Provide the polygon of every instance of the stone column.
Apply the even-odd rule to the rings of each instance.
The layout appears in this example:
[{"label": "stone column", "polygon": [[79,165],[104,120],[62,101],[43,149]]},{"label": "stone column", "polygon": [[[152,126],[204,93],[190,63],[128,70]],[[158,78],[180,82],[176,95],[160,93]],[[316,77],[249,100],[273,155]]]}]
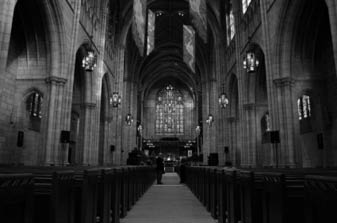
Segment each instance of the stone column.
[{"label": "stone column", "polygon": [[[336,0],[325,0],[328,7],[330,24],[331,34],[332,41],[333,45],[333,49],[335,65],[335,69],[337,70],[337,4]],[[337,73],[336,74],[337,76]]]},{"label": "stone column", "polygon": [[[11,32],[15,6],[17,2],[16,0],[4,0],[0,1],[0,68],[1,74],[6,67],[8,53],[10,42]],[[3,75],[0,75],[0,79],[1,77]]]},{"label": "stone column", "polygon": [[257,154],[258,156],[256,149],[256,127],[257,129],[256,122],[256,105],[253,103],[248,103],[243,105],[243,108],[245,112],[246,135],[247,137],[245,140],[246,159],[244,164],[248,167],[255,167],[257,164]]},{"label": "stone column", "polygon": [[120,94],[122,98],[122,102],[116,110],[116,123],[115,121],[116,129],[116,148],[117,154],[115,154],[119,157],[116,157],[118,162],[116,163],[121,164],[121,165],[125,163],[125,154],[122,142],[122,138],[123,120],[124,122],[123,113],[123,108],[126,99],[123,91],[123,87],[124,83],[123,82],[124,72],[125,50],[125,46],[121,45],[120,45],[115,48],[115,68],[114,72],[116,75],[117,87],[116,91]]},{"label": "stone column", "polygon": [[67,154],[68,145],[61,145],[60,140],[61,129],[61,125],[60,121],[62,112],[62,106],[61,102],[63,90],[67,80],[63,78],[57,77],[51,77],[46,78],[46,82],[49,86],[50,94],[49,98],[48,113],[46,117],[48,118],[47,125],[46,137],[45,154],[45,159],[43,163],[46,165],[61,165],[66,164],[68,153]]},{"label": "stone column", "polygon": [[295,83],[293,79],[289,77],[274,79],[274,85],[276,86],[278,94],[277,98],[279,102],[279,107],[281,107],[282,111],[279,118],[281,123],[279,131],[280,131],[280,145],[278,146],[279,164],[280,167],[296,167],[295,157],[299,155],[299,151],[296,151],[296,148],[298,148],[295,143],[295,124],[296,118],[294,118],[294,113],[295,109],[293,103],[293,99],[292,90]]},{"label": "stone column", "polygon": [[87,102],[81,105],[81,109],[82,113],[80,118],[80,122],[83,123],[83,127],[80,131],[79,139],[81,139],[78,147],[75,147],[79,150],[76,152],[76,156],[77,164],[83,165],[87,165],[91,164],[91,155],[92,145],[91,147],[92,139],[92,134],[93,126],[95,125],[94,120],[92,120],[93,115],[94,111],[96,108],[96,104]]},{"label": "stone column", "polygon": [[9,137],[7,132],[10,127],[9,122],[11,115],[13,107],[13,103],[15,86],[15,76],[6,72],[7,59],[10,42],[10,40],[14,10],[17,0],[2,0],[0,3],[0,157],[4,157],[3,153],[8,149],[6,143],[6,138]]},{"label": "stone column", "polygon": [[206,82],[202,82],[202,93],[203,91],[202,98],[202,116],[203,132],[202,139],[203,142],[201,146],[201,152],[203,155],[203,164],[207,164],[207,158],[210,152],[210,147],[209,130],[209,126],[206,122],[206,118],[207,119],[210,112],[209,107],[209,93],[208,86]]},{"label": "stone column", "polygon": [[225,72],[225,64],[223,61],[225,57],[224,48],[227,44],[222,41],[223,38],[217,38],[214,49],[215,53],[215,61],[214,65],[215,75],[216,79],[214,85],[214,99],[213,99],[215,114],[212,114],[216,117],[215,136],[215,141],[214,145],[219,158],[219,165],[224,165],[224,154],[225,136],[227,132],[225,129],[225,110],[220,107],[218,103],[218,96],[222,93],[225,75],[223,75]]},{"label": "stone column", "polygon": [[265,57],[266,79],[267,85],[268,105],[268,109],[271,119],[271,130],[279,129],[279,125],[278,118],[279,107],[277,103],[274,99],[276,98],[276,93],[273,88],[273,80],[276,72],[274,71],[278,70],[278,62],[273,60],[279,59],[279,57],[274,56],[274,52],[275,46],[271,45],[273,44],[270,37],[270,30],[271,28],[269,22],[269,18],[267,14],[268,9],[271,1],[261,0],[260,1],[261,22],[263,41],[262,40]]}]

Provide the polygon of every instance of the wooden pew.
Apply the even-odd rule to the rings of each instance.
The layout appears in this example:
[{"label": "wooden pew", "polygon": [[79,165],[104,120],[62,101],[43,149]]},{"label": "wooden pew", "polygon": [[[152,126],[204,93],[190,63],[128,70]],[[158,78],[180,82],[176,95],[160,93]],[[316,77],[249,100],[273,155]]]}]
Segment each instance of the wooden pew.
[{"label": "wooden pew", "polygon": [[252,171],[244,170],[240,170],[239,174],[240,178],[239,184],[241,209],[241,221],[247,223],[261,223],[263,218],[262,209],[262,203],[263,181],[262,176],[257,175]]},{"label": "wooden pew", "polygon": [[226,212],[227,216],[227,220],[226,222],[232,223],[236,223],[240,221],[241,220],[240,197],[238,173],[237,174],[238,170],[234,169],[225,169],[225,184],[227,195],[226,194],[227,202],[227,210]]},{"label": "wooden pew", "polygon": [[75,182],[73,186],[75,194],[75,200],[74,198],[75,206],[75,223],[89,223],[96,222],[97,215],[98,195],[98,188],[101,175],[101,169],[92,168],[94,169],[87,169],[79,168],[75,170],[75,177],[74,175]]},{"label": "wooden pew", "polygon": [[51,167],[10,167],[4,168],[3,166],[0,170],[3,173],[11,174],[20,173],[31,173],[34,179],[33,191],[34,203],[33,219],[34,223],[46,222],[55,223],[62,222],[64,223],[73,222],[72,207],[72,200],[73,196],[72,190],[73,176],[74,172],[70,170],[63,170],[59,168]]},{"label": "wooden pew", "polygon": [[224,169],[218,169],[217,171],[217,175],[218,193],[218,197],[219,201],[218,206],[218,222],[221,223],[225,223],[228,216],[227,215],[227,188],[225,182],[225,173]]},{"label": "wooden pew", "polygon": [[33,194],[34,180],[32,174],[0,174],[0,219],[2,223],[34,223],[33,218],[34,205],[33,198]]},{"label": "wooden pew", "polygon": [[305,223],[310,223],[333,222],[337,222],[337,174],[332,174],[335,176],[325,176],[309,175],[305,177]]}]

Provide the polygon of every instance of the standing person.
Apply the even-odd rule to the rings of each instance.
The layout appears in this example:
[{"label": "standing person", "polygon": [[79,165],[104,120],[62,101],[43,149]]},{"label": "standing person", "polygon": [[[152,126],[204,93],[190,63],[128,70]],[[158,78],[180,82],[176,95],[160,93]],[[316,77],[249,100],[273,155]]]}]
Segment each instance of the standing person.
[{"label": "standing person", "polygon": [[162,184],[162,175],[164,172],[164,161],[162,157],[162,155],[160,152],[156,160],[157,168],[156,166],[157,178],[157,184]]}]

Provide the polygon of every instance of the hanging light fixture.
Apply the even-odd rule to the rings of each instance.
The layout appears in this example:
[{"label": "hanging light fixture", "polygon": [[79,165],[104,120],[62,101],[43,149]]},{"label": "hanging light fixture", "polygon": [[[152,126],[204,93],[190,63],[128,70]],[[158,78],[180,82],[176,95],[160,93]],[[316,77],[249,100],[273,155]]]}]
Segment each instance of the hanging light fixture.
[{"label": "hanging light fixture", "polygon": [[214,119],[213,115],[209,114],[207,119],[206,122],[210,127],[214,121]]},{"label": "hanging light fixture", "polygon": [[125,121],[127,125],[131,126],[131,125],[133,122],[134,121],[132,116],[129,112],[126,116]]},{"label": "hanging light fixture", "polygon": [[220,94],[219,99],[219,104],[221,108],[226,108],[229,103],[229,101],[226,94],[224,92]]},{"label": "hanging light fixture", "polygon": [[121,103],[121,97],[118,92],[113,92],[112,97],[110,99],[110,105],[112,105],[114,107],[118,107]]},{"label": "hanging light fixture", "polygon": [[243,61],[243,67],[248,73],[255,72],[257,69],[259,65],[259,59],[258,61],[257,57],[253,51],[250,50],[246,52],[246,55]]},{"label": "hanging light fixture", "polygon": [[83,58],[82,63],[82,67],[87,71],[88,71],[92,72],[96,66],[97,64],[97,57],[94,51],[95,50],[89,49],[87,51],[87,55]]},{"label": "hanging light fixture", "polygon": [[97,64],[97,55],[96,55],[94,50],[92,44],[93,35],[91,35],[90,37],[89,35],[90,41],[89,45],[87,45],[86,50],[86,54],[82,60],[82,67],[87,71],[92,72],[96,66]]}]

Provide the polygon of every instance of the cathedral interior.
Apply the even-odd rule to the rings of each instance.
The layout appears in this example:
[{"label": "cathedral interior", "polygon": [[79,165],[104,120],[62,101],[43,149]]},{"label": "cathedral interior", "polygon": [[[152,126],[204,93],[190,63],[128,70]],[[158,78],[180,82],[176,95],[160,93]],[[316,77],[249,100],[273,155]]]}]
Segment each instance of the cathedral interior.
[{"label": "cathedral interior", "polygon": [[[0,0],[0,222],[29,223],[51,222],[64,223],[109,222],[133,223],[126,218],[138,200],[152,188],[156,178],[156,158],[163,155],[168,175],[164,173],[164,184],[174,172],[210,214],[210,218],[220,223],[300,223],[337,222],[337,152],[337,96],[337,0]],[[167,222],[209,222],[205,220],[190,219],[185,221],[176,220]],[[143,220],[148,223],[165,221]]]}]

